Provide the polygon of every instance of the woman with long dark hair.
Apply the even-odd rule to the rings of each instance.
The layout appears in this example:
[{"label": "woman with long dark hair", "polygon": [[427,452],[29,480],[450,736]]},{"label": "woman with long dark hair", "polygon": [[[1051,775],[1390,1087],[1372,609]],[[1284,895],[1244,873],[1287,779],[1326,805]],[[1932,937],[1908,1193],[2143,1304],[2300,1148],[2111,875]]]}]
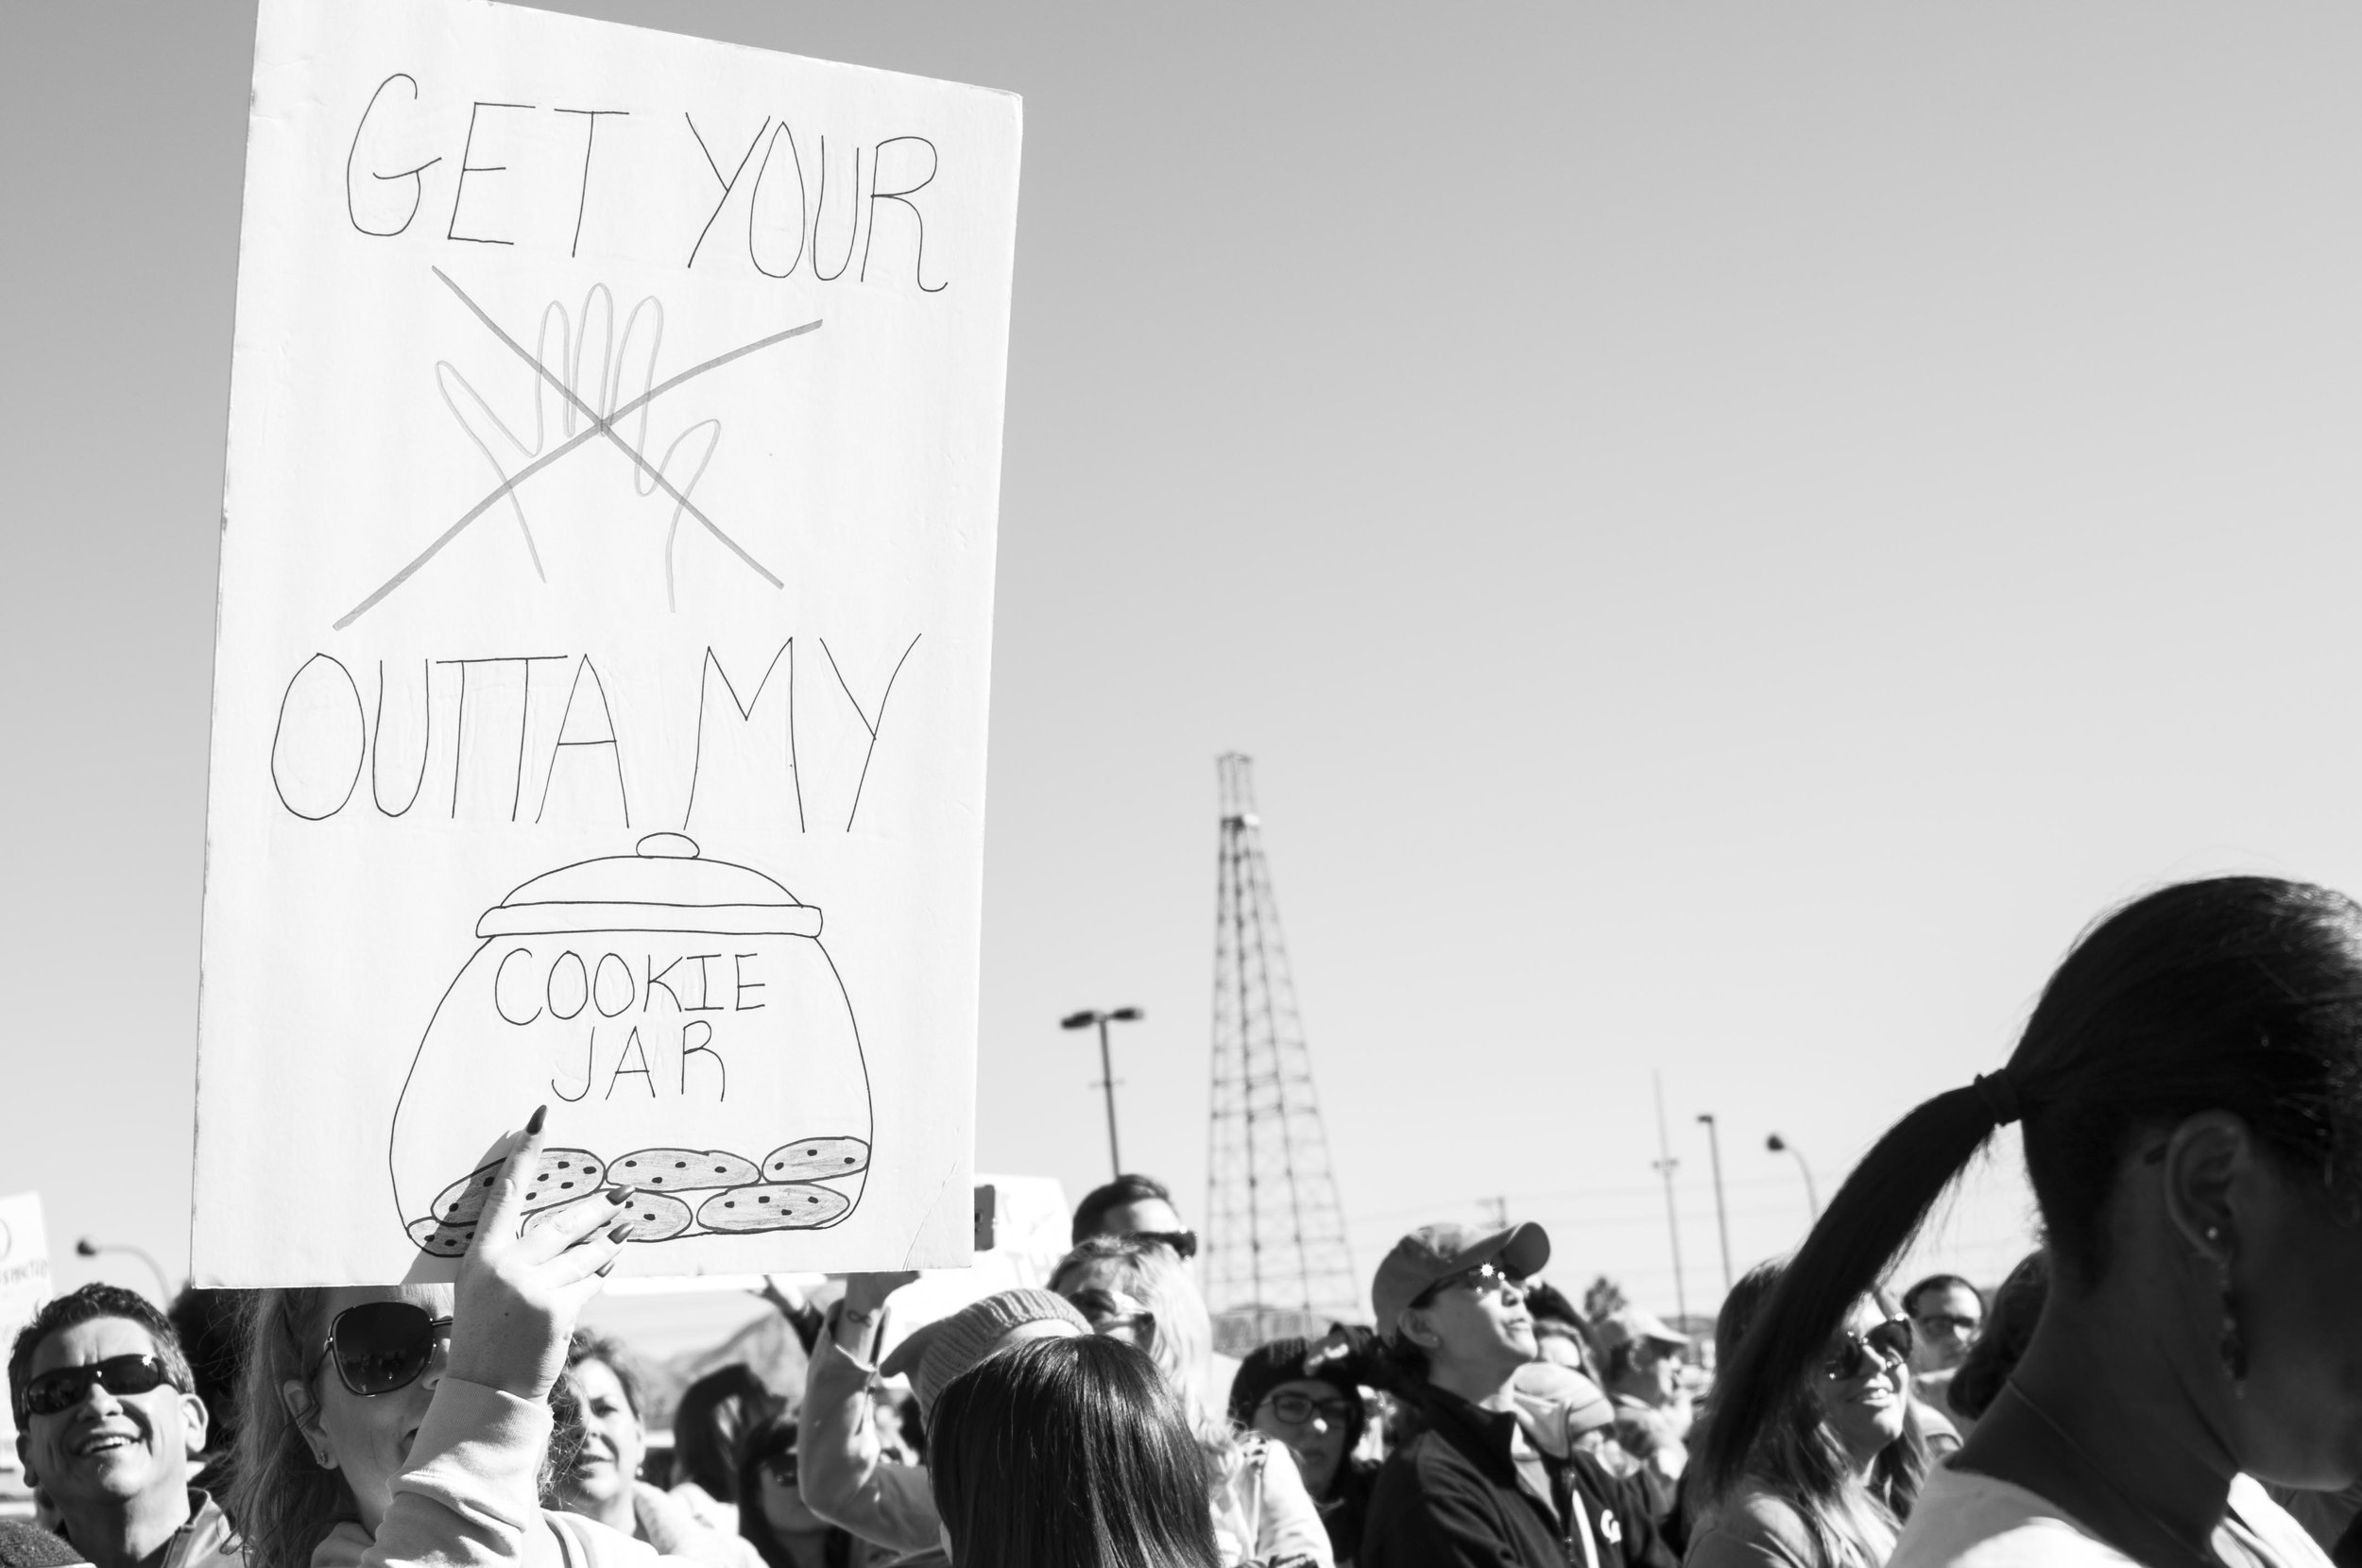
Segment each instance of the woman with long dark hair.
[{"label": "woman with long dark hair", "polygon": [[[1739,1484],[1703,1499],[1685,1560],[1688,1568],[1753,1568],[1768,1561],[1811,1568],[1880,1568],[1891,1552],[1926,1472],[1926,1446],[1912,1415],[1908,1384],[1909,1326],[1875,1299],[1861,1299],[1823,1356],[1789,1387],[1785,1397],[1759,1428]],[[1727,1365],[1785,1270],[1767,1262],[1743,1276],[1724,1302],[1716,1330],[1717,1362]]]},{"label": "woman with long dark hair", "polygon": [[1092,1236],[1075,1247],[1052,1272],[1051,1287],[1082,1308],[1099,1335],[1135,1344],[1162,1372],[1199,1442],[1204,1460],[1207,1498],[1222,1559],[1230,1568],[1301,1561],[1330,1568],[1335,1559],[1327,1532],[1289,1450],[1257,1432],[1240,1430],[1211,1399],[1212,1329],[1208,1311],[1175,1250],[1159,1236]]},{"label": "woman with long dark hair", "polygon": [[2049,981],[2006,1066],[1922,1103],[1877,1142],[1825,1210],[1722,1376],[1702,1459],[1709,1491],[1738,1484],[1765,1430],[1957,1177],[2000,1127],[2019,1122],[2052,1265],[2050,1292],[2025,1355],[1960,1453],[1928,1477],[1891,1568],[2027,1568],[2133,1560],[2165,1568],[2297,1568],[2323,1558],[2255,1481],[2334,1490],[2362,1471],[2362,907],[2328,889],[2241,876],[2171,886],[2131,903],[2086,931]]},{"label": "woman with long dark hair", "polygon": [[1111,1337],[1036,1340],[989,1358],[951,1381],[934,1405],[930,1430],[930,1475],[954,1568],[1218,1568],[1221,1560],[1206,1502],[1204,1457],[1190,1417],[1168,1379],[1143,1351]]}]

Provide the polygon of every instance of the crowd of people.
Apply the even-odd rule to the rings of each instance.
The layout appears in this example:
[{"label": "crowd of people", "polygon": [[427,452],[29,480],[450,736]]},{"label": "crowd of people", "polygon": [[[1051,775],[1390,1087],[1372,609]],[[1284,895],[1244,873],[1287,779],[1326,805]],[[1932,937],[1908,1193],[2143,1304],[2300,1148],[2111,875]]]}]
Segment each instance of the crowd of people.
[{"label": "crowd of people", "polygon": [[[887,1333],[900,1273],[852,1275],[826,1306],[774,1290],[810,1357],[801,1389],[779,1390],[735,1365],[682,1391],[662,1462],[651,1457],[642,1375],[628,1350],[576,1325],[625,1242],[623,1186],[524,1233],[519,1193],[541,1157],[540,1114],[521,1133],[454,1284],[254,1291],[176,1321],[136,1293],[93,1285],[49,1302],[11,1347],[8,1385],[39,1523],[0,1525],[0,1568],[89,1561],[100,1568],[627,1568],[661,1558],[709,1568],[851,1568],[947,1561],[960,1568],[2280,1568],[2362,1567],[2362,908],[2327,890],[2256,877],[2166,887],[2094,925],[2053,975],[2007,1064],[1915,1108],[1870,1150],[1794,1255],[1754,1267],[1721,1304],[1708,1382],[1689,1336],[1633,1304],[1586,1314],[1542,1280],[1552,1244],[1539,1225],[1424,1225],[1393,1247],[1370,1283],[1375,1321],[1262,1344],[1224,1372],[1190,1265],[1197,1244],[1161,1185],[1133,1175],[1090,1194],[1075,1214],[1072,1249],[1037,1288],[1007,1289],[896,1337]],[[2045,1239],[1992,1294],[1951,1273],[1891,1293],[1889,1274],[1956,1176],[2007,1125],[2020,1125]]]}]

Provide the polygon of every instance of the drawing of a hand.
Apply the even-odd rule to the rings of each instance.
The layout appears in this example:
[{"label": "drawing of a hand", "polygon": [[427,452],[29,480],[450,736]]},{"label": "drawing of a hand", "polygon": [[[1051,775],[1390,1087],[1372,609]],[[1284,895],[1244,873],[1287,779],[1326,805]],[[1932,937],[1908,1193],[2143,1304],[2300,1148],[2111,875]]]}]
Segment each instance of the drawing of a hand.
[{"label": "drawing of a hand", "polygon": [[[661,305],[651,296],[633,308],[617,338],[612,298],[602,283],[586,295],[579,329],[556,300],[545,309],[535,346],[530,351],[438,267],[436,275],[505,349],[531,371],[534,419],[529,444],[503,420],[484,396],[448,361],[436,362],[436,383],[448,409],[501,481],[491,491],[333,625],[340,631],[400,588],[478,519],[505,500],[516,520],[538,577],[547,581],[517,489],[527,478],[598,438],[628,459],[637,495],[660,491],[675,503],[663,549],[668,608],[675,607],[674,554],[683,516],[692,519],[746,568],[776,589],[783,581],[714,521],[691,497],[720,442],[721,424],[711,418],[693,422],[672,440],[659,460],[647,455],[649,407],[659,396],[745,356],[819,329],[817,319],[768,334],[658,381],[656,369],[663,325]],[[550,445],[543,399],[553,393],[566,438]],[[642,391],[626,400],[626,373],[636,364]],[[594,313],[600,323],[597,358],[589,352]],[[524,461],[512,470],[500,453],[503,448]],[[643,316],[651,323],[643,335],[639,329]]]},{"label": "drawing of a hand", "polygon": [[621,1250],[627,1226],[614,1223],[628,1189],[616,1188],[604,1198],[569,1205],[527,1235],[520,1235],[525,1189],[540,1163],[545,1106],[533,1114],[487,1201],[476,1236],[458,1268],[448,1375],[537,1402],[545,1399],[564,1369],[569,1339],[581,1308],[595,1293]]}]

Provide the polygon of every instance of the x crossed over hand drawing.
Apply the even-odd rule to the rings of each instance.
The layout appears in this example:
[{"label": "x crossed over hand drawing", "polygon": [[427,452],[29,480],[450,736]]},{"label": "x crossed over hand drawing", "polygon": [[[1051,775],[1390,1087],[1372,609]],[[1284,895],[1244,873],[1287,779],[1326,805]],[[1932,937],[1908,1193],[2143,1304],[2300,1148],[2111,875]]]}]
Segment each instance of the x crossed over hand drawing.
[{"label": "x crossed over hand drawing", "polygon": [[642,395],[601,417],[564,380],[521,345],[437,267],[434,273],[507,349],[526,362],[589,421],[588,427],[521,469],[472,506],[410,562],[333,624],[341,631],[394,591],[476,520],[528,478],[599,435],[612,443],[676,503],[742,561],[776,588],[780,580],[718,526],[614,427],[659,396],[712,369],[763,349],[817,330],[823,323],[815,319],[754,341],[693,366],[649,388]]}]

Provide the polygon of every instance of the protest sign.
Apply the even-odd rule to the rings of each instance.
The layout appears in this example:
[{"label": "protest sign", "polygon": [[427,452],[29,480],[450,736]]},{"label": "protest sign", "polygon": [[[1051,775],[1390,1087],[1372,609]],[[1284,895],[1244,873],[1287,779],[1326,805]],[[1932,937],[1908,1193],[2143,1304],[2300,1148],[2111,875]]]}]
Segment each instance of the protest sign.
[{"label": "protest sign", "polygon": [[[13,1345],[16,1336],[52,1294],[52,1280],[42,1201],[37,1192],[0,1197],[0,1345]],[[16,1430],[11,1408],[0,1406],[0,1454],[13,1464]]]},{"label": "protest sign", "polygon": [[661,1274],[956,1265],[967,1258],[987,670],[1019,114],[1008,94],[468,0],[392,0],[353,8],[264,0],[259,19],[233,355],[209,810],[193,1257],[203,1283],[288,1285],[446,1277],[467,1248],[507,1135],[546,1102],[551,1153],[528,1200],[529,1224],[610,1183],[638,1186],[623,1272]]}]

